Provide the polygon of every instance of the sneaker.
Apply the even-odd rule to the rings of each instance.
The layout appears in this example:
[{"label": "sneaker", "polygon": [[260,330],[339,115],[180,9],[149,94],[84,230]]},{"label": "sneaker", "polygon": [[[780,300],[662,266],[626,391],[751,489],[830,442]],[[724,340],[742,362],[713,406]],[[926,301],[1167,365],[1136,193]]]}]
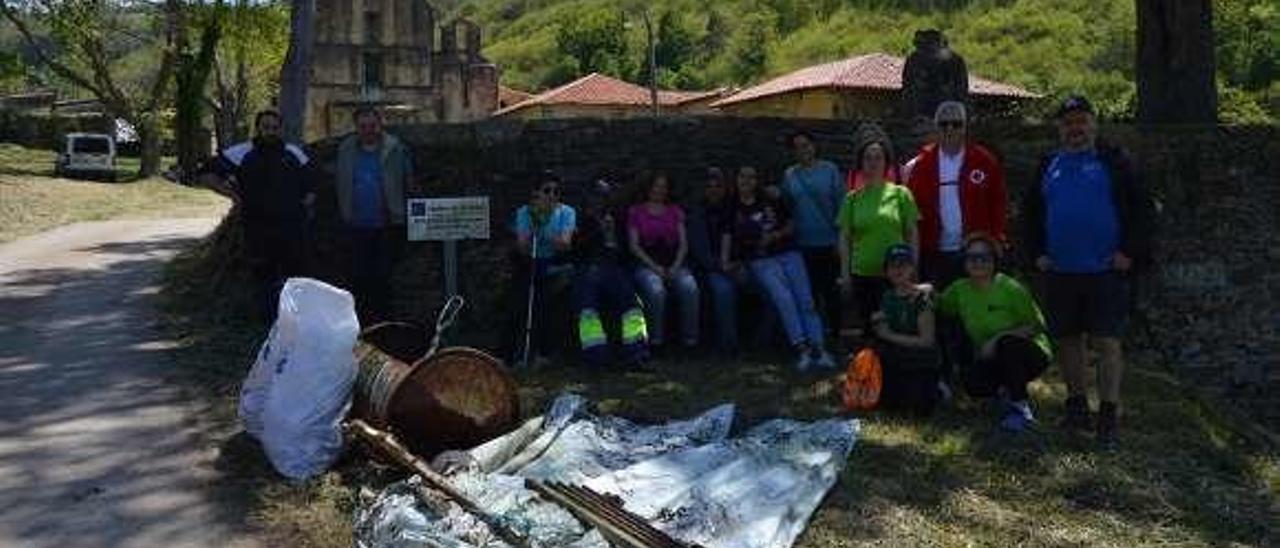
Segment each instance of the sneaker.
[{"label": "sneaker", "polygon": [[825,351],[819,351],[813,362],[816,367],[824,369],[836,369],[836,364],[832,355]]},{"label": "sneaker", "polygon": [[1117,407],[1115,403],[1111,402],[1101,402],[1099,408],[1096,427],[1096,433],[1097,441],[1101,449],[1105,451],[1112,451],[1118,448],[1118,424]]},{"label": "sneaker", "polygon": [[815,365],[814,361],[810,353],[806,351],[802,351],[799,355],[794,365],[795,371],[802,373],[806,372]]},{"label": "sneaker", "polygon": [[1065,430],[1075,432],[1088,432],[1092,427],[1087,399],[1085,396],[1072,396],[1067,398],[1065,405],[1065,415],[1060,424],[1060,427]]},{"label": "sneaker", "polygon": [[1024,401],[1022,402],[1013,402],[1008,404],[1006,413],[1000,422],[1000,427],[1007,431],[1015,433],[1020,433],[1026,430],[1029,426],[1035,422],[1029,404]]}]

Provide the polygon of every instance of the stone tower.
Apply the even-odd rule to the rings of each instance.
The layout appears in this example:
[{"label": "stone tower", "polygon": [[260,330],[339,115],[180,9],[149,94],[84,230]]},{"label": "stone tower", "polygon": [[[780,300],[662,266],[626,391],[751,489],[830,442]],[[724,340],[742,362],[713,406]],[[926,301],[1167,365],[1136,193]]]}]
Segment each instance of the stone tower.
[{"label": "stone tower", "polygon": [[[441,122],[465,122],[484,118],[497,108],[497,69],[480,55],[481,39],[480,29],[470,21],[460,20],[440,28],[436,10],[423,0],[316,0],[316,27],[307,110],[306,139],[310,141],[351,131],[351,111],[359,105],[370,104],[381,108],[389,124]],[[460,28],[464,41],[461,45],[457,39]]]}]

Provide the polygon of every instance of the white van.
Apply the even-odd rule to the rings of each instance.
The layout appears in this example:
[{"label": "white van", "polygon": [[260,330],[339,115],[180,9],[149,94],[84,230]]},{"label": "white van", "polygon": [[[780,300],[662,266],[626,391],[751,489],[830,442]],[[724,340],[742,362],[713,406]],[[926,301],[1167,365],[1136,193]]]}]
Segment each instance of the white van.
[{"label": "white van", "polygon": [[58,157],[55,167],[55,175],[71,178],[87,178],[114,181],[116,173],[116,154],[115,143],[111,136],[105,134],[87,133],[70,133],[65,136],[65,149]]}]

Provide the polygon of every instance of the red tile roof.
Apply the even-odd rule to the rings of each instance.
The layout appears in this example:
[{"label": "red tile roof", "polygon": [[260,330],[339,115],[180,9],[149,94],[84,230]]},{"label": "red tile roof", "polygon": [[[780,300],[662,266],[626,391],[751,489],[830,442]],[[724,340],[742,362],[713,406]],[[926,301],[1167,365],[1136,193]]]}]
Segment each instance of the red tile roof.
[{"label": "red tile roof", "polygon": [[[647,106],[651,104],[650,90],[646,87],[638,85],[597,73],[592,73],[574,81],[534,96],[526,100],[496,111],[493,115],[500,115],[534,106],[547,105]],[[658,101],[660,106],[676,106],[700,99],[711,97],[720,94],[723,90],[703,91],[684,91],[658,90]]]},{"label": "red tile roof", "polygon": [[[726,98],[713,103],[713,107],[723,106],[806,89],[854,89],[896,91],[901,89],[902,84],[901,77],[905,59],[882,53],[872,53],[829,63],[807,67],[743,90]],[[1040,95],[1015,86],[988,80],[970,74],[970,93],[975,95],[1017,98],[1036,98]]]},{"label": "red tile roof", "polygon": [[533,97],[534,94],[505,86],[499,85],[498,90],[498,99],[500,105],[509,106],[526,100]]}]

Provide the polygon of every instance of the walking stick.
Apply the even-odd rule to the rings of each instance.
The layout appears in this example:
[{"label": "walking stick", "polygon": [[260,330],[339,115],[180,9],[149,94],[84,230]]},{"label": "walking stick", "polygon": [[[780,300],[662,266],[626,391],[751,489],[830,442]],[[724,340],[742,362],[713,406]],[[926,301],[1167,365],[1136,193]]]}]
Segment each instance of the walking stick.
[{"label": "walking stick", "polygon": [[347,431],[384,453],[397,464],[409,470],[421,478],[429,486],[440,492],[491,528],[496,535],[508,544],[520,548],[526,548],[530,546],[526,538],[506,525],[501,517],[490,513],[452,486],[448,479],[431,469],[426,463],[403,447],[390,433],[376,429],[358,418],[345,424]]},{"label": "walking stick", "polygon": [[524,339],[523,356],[521,367],[530,368],[530,349],[533,326],[533,314],[536,285],[538,250],[538,233],[539,227],[533,212],[531,208],[529,213],[532,230],[530,238],[531,262],[528,290]]}]

